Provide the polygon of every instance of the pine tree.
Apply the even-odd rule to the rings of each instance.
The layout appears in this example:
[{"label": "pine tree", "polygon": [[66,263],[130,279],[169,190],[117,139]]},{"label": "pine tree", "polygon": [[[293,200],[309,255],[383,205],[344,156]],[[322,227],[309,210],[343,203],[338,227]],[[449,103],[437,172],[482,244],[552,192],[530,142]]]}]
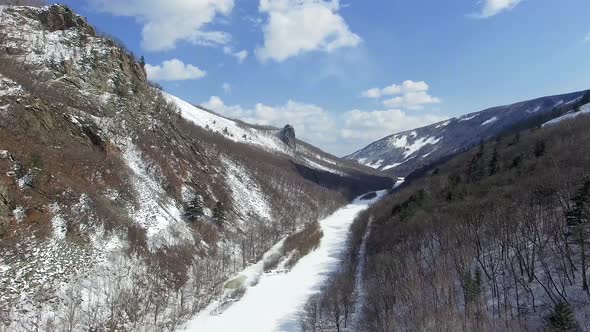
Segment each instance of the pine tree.
[{"label": "pine tree", "polygon": [[216,224],[220,225],[220,226],[224,224],[226,220],[225,209],[222,202],[218,201],[216,204],[215,208],[213,210],[213,219]]},{"label": "pine tree", "polygon": [[580,251],[582,270],[581,268],[582,276],[582,289],[590,294],[590,288],[588,283],[586,271],[587,269],[587,261],[588,233],[586,225],[590,219],[590,178],[586,177],[581,186],[577,191],[573,199],[574,206],[572,215],[574,223],[573,225],[574,235]]},{"label": "pine tree", "polygon": [[520,132],[517,132],[514,136],[513,141],[508,145],[515,145],[519,143],[520,141]]},{"label": "pine tree", "polygon": [[185,215],[188,220],[192,222],[197,221],[198,219],[204,215],[204,208],[203,201],[200,195],[196,195],[194,199],[189,202],[185,212]]},{"label": "pine tree", "polygon": [[540,157],[544,155],[546,147],[544,141],[541,140],[536,142],[534,150],[534,153],[536,157]]},{"label": "pine tree", "polygon": [[493,152],[492,157],[490,161],[489,168],[489,175],[493,175],[497,173],[499,169],[499,163],[498,165],[499,159],[498,152],[496,148],[495,148]]},{"label": "pine tree", "polygon": [[477,166],[478,160],[477,155],[474,155],[470,161],[468,165],[467,175],[469,180],[474,180],[477,170]]},{"label": "pine tree", "polygon": [[578,189],[573,199],[574,207],[574,214],[577,219],[577,223],[583,223],[587,222],[590,218],[590,178],[586,177],[583,181],[582,185]]},{"label": "pine tree", "polygon": [[569,304],[562,302],[556,304],[552,313],[545,317],[546,322],[550,330],[561,331],[577,331],[580,329],[578,324],[575,319],[573,312]]},{"label": "pine tree", "polygon": [[482,139],[479,145],[479,148],[476,154],[477,159],[478,159],[482,158],[485,152],[485,144]]}]

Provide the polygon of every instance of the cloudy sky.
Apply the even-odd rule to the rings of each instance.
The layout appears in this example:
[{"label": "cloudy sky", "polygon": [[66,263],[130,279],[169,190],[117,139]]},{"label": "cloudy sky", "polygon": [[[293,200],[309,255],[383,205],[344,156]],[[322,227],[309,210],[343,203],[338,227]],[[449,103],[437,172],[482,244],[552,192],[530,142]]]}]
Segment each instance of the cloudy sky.
[{"label": "cloudy sky", "polygon": [[83,15],[102,32],[120,38],[135,54],[145,56],[149,78],[159,83],[168,91],[195,104],[201,104],[225,115],[251,122],[279,126],[289,123],[294,125],[298,136],[336,155],[345,155],[387,135],[489,107],[546,95],[569,92],[590,88],[590,24],[586,16],[578,13],[590,13],[590,0],[225,0],[64,0],[67,4]]}]

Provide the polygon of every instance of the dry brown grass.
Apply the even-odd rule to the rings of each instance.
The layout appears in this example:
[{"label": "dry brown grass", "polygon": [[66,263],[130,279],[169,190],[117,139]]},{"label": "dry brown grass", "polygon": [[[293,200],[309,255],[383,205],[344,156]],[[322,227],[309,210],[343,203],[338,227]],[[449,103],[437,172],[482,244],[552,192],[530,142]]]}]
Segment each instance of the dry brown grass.
[{"label": "dry brown grass", "polygon": [[290,268],[294,266],[298,261],[298,260],[317,248],[319,246],[323,233],[318,222],[313,222],[306,227],[301,231],[290,236],[284,241],[284,252],[289,253],[294,252],[284,266]]}]

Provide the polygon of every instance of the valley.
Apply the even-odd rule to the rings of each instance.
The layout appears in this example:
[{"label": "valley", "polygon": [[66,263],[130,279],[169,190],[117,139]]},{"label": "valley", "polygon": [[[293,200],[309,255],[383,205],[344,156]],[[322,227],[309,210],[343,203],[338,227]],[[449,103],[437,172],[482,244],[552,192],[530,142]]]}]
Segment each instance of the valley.
[{"label": "valley", "polygon": [[[282,269],[280,261],[277,269],[264,272],[253,280],[249,277],[250,286],[246,287],[244,296],[233,304],[229,303],[227,308],[220,308],[220,304],[215,302],[187,324],[185,331],[293,331],[300,331],[300,318],[306,304],[312,294],[320,292],[326,281],[334,271],[338,269],[347,241],[350,226],[359,213],[367,208],[385,195],[387,191],[381,191],[373,198],[369,199],[357,198],[350,204],[338,210],[333,214],[319,222],[322,236],[317,247],[311,253],[300,259],[298,263],[289,270]],[[277,249],[276,248],[267,253],[268,260]]]},{"label": "valley", "polygon": [[[149,3],[90,1],[87,8],[34,0],[0,0],[0,332],[26,331],[341,332],[442,331],[590,331],[590,287],[588,282],[590,229],[590,90],[575,89],[551,95],[465,113],[428,114],[444,100],[430,95],[430,86],[422,80],[369,89],[350,99],[347,83],[356,88],[377,71],[372,66],[353,68],[366,57],[356,54],[323,63],[321,70],[301,65],[277,69],[287,58],[307,52],[311,44],[285,36],[313,22],[313,30],[329,27],[332,31],[318,41],[323,56],[333,56],[334,49],[362,42],[339,17],[340,2],[319,0],[261,0],[257,11],[270,17],[262,30],[265,43],[251,52],[239,50],[229,34],[201,29],[222,13],[230,24],[234,0],[169,2],[156,0]],[[263,93],[271,100],[294,76],[312,73],[294,93],[312,90],[319,100],[334,98],[351,110],[326,110],[317,105],[288,100],[284,106],[271,106],[258,102],[252,108],[226,104],[216,95],[201,104],[193,102],[212,87],[193,81],[236,75],[235,79],[251,78],[241,92],[224,80],[221,85],[225,98],[250,100],[250,95]],[[163,53],[181,57],[181,49],[195,47],[217,52],[207,72],[174,58],[155,65],[130,51],[139,49],[155,59]],[[166,8],[165,15],[192,10],[200,14],[173,21],[154,10],[134,16],[145,5]],[[126,20],[120,32],[128,44],[99,29]],[[263,22],[240,12],[236,16],[252,25],[243,31],[257,30]],[[288,55],[275,44],[287,41],[305,44]],[[204,22],[189,37],[173,35],[200,20]],[[165,35],[166,44],[149,44],[147,32]],[[274,25],[299,22],[277,35],[270,33]],[[318,147],[349,148],[341,158]],[[255,75],[239,72],[249,62],[256,62]],[[354,108],[362,104],[388,109],[367,111]],[[261,75],[270,75],[269,85],[259,84]],[[472,105],[453,94],[456,105]],[[339,79],[354,72],[359,81]],[[73,9],[94,14],[91,20]],[[318,24],[321,18],[331,18],[326,26]],[[460,98],[477,100],[484,93]],[[223,62],[219,57],[229,57],[234,63]],[[301,61],[316,61],[317,54]]]}]

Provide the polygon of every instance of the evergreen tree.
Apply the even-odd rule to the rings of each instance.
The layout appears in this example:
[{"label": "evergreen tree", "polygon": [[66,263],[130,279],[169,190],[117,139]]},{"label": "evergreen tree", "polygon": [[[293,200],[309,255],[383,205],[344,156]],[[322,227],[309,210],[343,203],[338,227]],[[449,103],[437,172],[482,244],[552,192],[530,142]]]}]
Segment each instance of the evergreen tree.
[{"label": "evergreen tree", "polygon": [[579,331],[580,329],[578,324],[575,319],[573,312],[569,304],[562,302],[556,304],[552,313],[545,317],[547,325],[550,330],[559,331]]},{"label": "evergreen tree", "polygon": [[545,144],[545,142],[541,140],[540,140],[536,142],[534,150],[534,153],[536,157],[540,157],[544,155],[546,147]]},{"label": "evergreen tree", "polygon": [[477,159],[481,159],[483,157],[485,150],[485,145],[483,141],[484,140],[480,141],[479,148],[475,156],[476,156]]},{"label": "evergreen tree", "polygon": [[590,178],[586,177],[583,181],[582,185],[578,189],[573,199],[574,207],[574,215],[578,223],[586,223],[590,218]]},{"label": "evergreen tree", "polygon": [[515,145],[519,143],[520,141],[520,132],[517,132],[514,136],[513,140],[510,145]]},{"label": "evergreen tree", "polygon": [[204,206],[203,201],[200,195],[196,195],[194,199],[189,202],[187,207],[185,211],[185,215],[188,220],[192,222],[196,221],[201,217],[204,215]]},{"label": "evergreen tree", "polygon": [[478,165],[478,160],[477,155],[474,155],[470,161],[468,165],[467,175],[469,180],[472,181],[475,179],[476,172],[477,172]]},{"label": "evergreen tree", "polygon": [[224,206],[222,202],[218,201],[216,204],[215,208],[213,210],[213,219],[216,224],[220,225],[220,226],[224,224],[226,220],[226,214]]},{"label": "evergreen tree", "polygon": [[141,56],[140,61],[140,63],[141,67],[145,67],[146,64],[144,56]]},{"label": "evergreen tree", "polygon": [[496,174],[498,172],[499,168],[499,158],[497,149],[495,148],[493,152],[492,157],[490,161],[489,168],[489,174],[492,175]]},{"label": "evergreen tree", "polygon": [[580,259],[582,267],[581,271],[582,277],[582,289],[586,291],[590,294],[590,290],[586,272],[587,268],[588,230],[586,226],[590,219],[590,178],[586,177],[573,198],[573,202],[574,206],[572,215],[574,235],[580,251]]}]

